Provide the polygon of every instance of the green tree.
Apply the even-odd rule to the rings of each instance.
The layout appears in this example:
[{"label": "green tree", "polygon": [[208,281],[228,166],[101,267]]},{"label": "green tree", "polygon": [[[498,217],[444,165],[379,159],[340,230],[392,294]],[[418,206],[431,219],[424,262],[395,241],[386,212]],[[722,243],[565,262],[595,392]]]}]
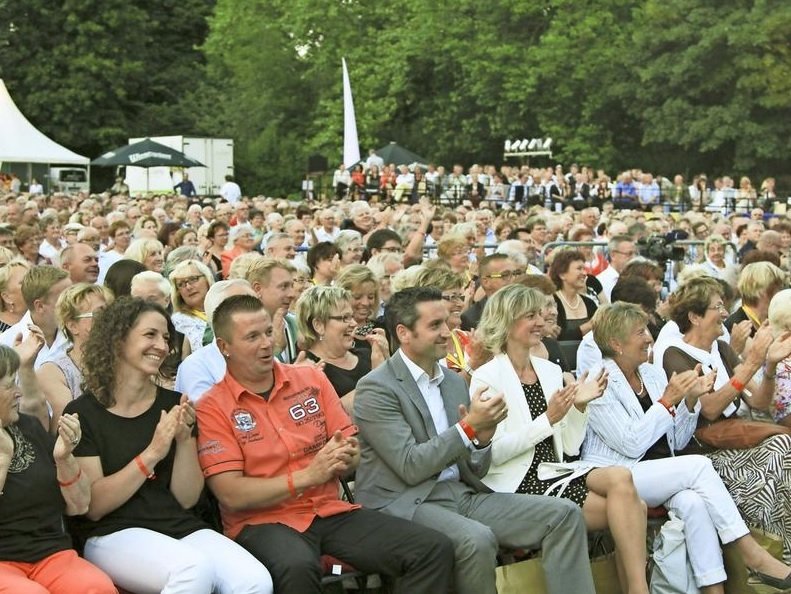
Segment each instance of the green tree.
[{"label": "green tree", "polygon": [[0,73],[21,110],[43,132],[76,151],[93,156],[114,145],[125,142],[128,136],[191,132],[193,114],[183,105],[183,97],[203,79],[202,56],[197,49],[207,33],[206,18],[212,7],[210,0],[144,0],[132,3],[115,0],[1,0],[0,5],[0,48]]},{"label": "green tree", "polygon": [[630,112],[641,122],[643,145],[675,150],[686,161],[713,173],[748,173],[764,174],[785,170],[791,162],[791,122],[787,116],[791,107],[791,6],[787,2],[758,0],[750,3],[713,0],[647,0],[635,14],[633,42],[635,47],[629,61],[640,83],[631,88]]}]

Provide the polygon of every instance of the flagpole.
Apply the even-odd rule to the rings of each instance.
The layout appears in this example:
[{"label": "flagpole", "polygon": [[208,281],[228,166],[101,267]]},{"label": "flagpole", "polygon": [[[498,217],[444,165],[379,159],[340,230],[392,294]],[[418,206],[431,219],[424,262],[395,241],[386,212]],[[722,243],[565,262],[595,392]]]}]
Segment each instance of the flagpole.
[{"label": "flagpole", "polygon": [[344,136],[343,163],[346,168],[350,168],[355,164],[360,161],[360,155],[359,144],[355,114],[350,81],[345,58],[342,58],[343,84],[344,122]]}]

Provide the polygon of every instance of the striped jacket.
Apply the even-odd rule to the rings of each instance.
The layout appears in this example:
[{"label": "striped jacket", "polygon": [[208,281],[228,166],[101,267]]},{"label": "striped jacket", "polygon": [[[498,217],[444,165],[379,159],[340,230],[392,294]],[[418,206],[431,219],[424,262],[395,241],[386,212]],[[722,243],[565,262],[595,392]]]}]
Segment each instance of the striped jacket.
[{"label": "striped jacket", "polygon": [[[692,412],[688,411],[683,401],[678,405],[675,417],[670,415],[663,405],[657,402],[661,397],[668,383],[664,372],[653,365],[645,363],[639,367],[639,372],[654,404],[645,413],[621,370],[612,359],[605,359],[603,365],[609,375],[608,385],[602,397],[587,404],[589,414],[587,432],[582,448],[582,461],[599,466],[619,465],[629,467],[639,462],[649,448],[662,436],[666,436],[671,452],[683,449],[688,443],[696,429],[700,408],[699,401]],[[589,373],[594,376],[600,371],[598,366]]]}]

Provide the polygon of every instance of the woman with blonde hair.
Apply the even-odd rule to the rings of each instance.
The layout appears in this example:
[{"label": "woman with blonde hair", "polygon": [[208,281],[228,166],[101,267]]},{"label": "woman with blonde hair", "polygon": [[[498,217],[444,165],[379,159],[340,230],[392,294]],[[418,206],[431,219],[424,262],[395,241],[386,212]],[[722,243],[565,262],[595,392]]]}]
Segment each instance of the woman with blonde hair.
[{"label": "woman with blonde hair", "polygon": [[351,415],[357,381],[389,357],[389,349],[384,330],[378,328],[363,337],[370,347],[362,349],[355,341],[356,320],[352,312],[352,297],[349,291],[340,287],[314,286],[307,289],[297,301],[296,312],[298,330],[308,359],[323,364],[323,371],[335,389],[345,410]]},{"label": "woman with blonde hair", "polygon": [[469,271],[471,247],[469,240],[465,235],[457,233],[450,233],[442,236],[437,245],[437,258],[444,263],[456,274],[463,274],[471,278]]},{"label": "woman with blonde hair", "polygon": [[[442,266],[430,265],[423,266],[412,278],[410,286],[417,286],[432,287],[441,291],[443,300],[448,310],[448,316],[446,322],[450,330],[450,334],[447,340],[447,353],[445,360],[448,368],[461,374],[467,382],[472,371],[469,361],[469,349],[471,342],[471,333],[461,329],[461,315],[471,298],[470,292],[464,277]],[[400,289],[408,288],[402,285]]]},{"label": "woman with blonde hair", "polygon": [[742,176],[739,182],[739,186],[736,192],[736,208],[741,212],[746,212],[757,205],[757,193],[751,182],[750,178],[746,176]]},{"label": "woman with blonde hair", "polygon": [[14,258],[4,266],[0,268],[0,334],[19,322],[27,311],[27,306],[21,292],[21,284],[23,278],[31,266],[29,262],[21,258]]},{"label": "woman with blonde hair", "polygon": [[164,265],[164,253],[162,244],[157,239],[151,238],[135,239],[130,245],[124,253],[124,259],[132,260],[143,264],[147,270],[159,273],[161,273]]},{"label": "woman with blonde hair", "polygon": [[748,336],[752,337],[768,318],[768,311],[769,305],[774,295],[787,286],[788,276],[786,272],[770,262],[763,261],[746,264],[739,275],[737,288],[741,297],[741,306],[725,320],[724,324],[729,332],[734,332],[734,327],[742,325],[749,330]]},{"label": "woman with blonde hair", "polygon": [[82,365],[83,348],[92,328],[94,315],[113,300],[113,293],[104,286],[84,283],[78,283],[68,288],[61,293],[56,303],[56,314],[59,326],[71,343],[71,347],[58,358],[45,362],[36,372],[39,385],[51,409],[50,427],[53,432],[57,428],[58,420],[67,404],[81,395],[83,378]]},{"label": "woman with blonde hair", "polygon": [[203,263],[197,260],[186,260],[176,265],[170,275],[172,314],[171,319],[176,330],[184,334],[190,344],[191,350],[195,351],[203,346],[203,340],[207,327],[207,319],[204,309],[204,300],[207,292],[214,283],[214,278],[209,268]]},{"label": "woman with blonde hair", "polygon": [[352,312],[357,326],[355,333],[362,337],[374,327],[374,320],[378,311],[378,279],[370,269],[360,264],[351,264],[343,269],[335,280],[335,286],[348,290],[351,295]]},{"label": "woman with blonde hair", "polygon": [[595,468],[591,465],[565,461],[567,456],[577,456],[586,433],[588,404],[600,397],[607,384],[607,372],[601,371],[589,381],[586,373],[579,381],[564,387],[562,369],[555,364],[531,353],[541,344],[544,322],[542,312],[549,298],[536,290],[517,284],[502,288],[488,299],[478,330],[487,348],[495,354],[493,359],[474,371],[470,386],[471,395],[484,386],[492,394],[503,393],[509,414],[499,425],[491,443],[492,464],[482,482],[497,492],[513,492],[566,498],[580,506],[589,530],[609,529],[613,536],[623,577],[623,592],[647,594],[645,541],[646,525],[645,507],[637,493],[630,474],[626,469],[615,467]]}]

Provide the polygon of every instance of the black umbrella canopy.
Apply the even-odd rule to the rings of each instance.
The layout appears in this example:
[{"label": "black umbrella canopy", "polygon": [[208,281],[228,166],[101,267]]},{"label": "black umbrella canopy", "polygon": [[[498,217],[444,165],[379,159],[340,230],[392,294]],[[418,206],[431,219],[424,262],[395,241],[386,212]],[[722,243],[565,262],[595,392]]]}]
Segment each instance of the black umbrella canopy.
[{"label": "black umbrella canopy", "polygon": [[185,155],[184,153],[147,138],[136,143],[127,145],[111,150],[91,162],[92,165],[101,166],[134,166],[147,168],[161,166],[188,167],[206,167],[202,163]]},{"label": "black umbrella canopy", "polygon": [[426,159],[401,146],[394,142],[390,142],[389,144],[376,150],[376,154],[381,157],[385,164],[405,165],[410,165],[415,163],[425,166],[428,162]]}]

